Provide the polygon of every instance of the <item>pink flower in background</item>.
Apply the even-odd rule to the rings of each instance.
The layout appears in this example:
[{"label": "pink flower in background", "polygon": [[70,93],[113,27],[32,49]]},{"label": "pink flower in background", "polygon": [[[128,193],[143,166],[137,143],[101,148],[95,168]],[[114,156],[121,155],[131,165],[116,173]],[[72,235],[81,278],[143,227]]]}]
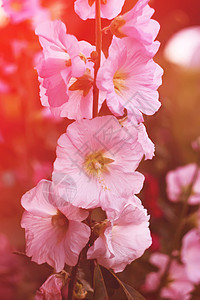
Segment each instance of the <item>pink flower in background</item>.
[{"label": "pink flower in background", "polygon": [[65,183],[65,175],[68,179],[68,175],[75,182],[77,191],[76,195],[73,199],[73,204],[84,208],[88,208],[97,207],[102,205],[103,197],[101,197],[102,192],[106,191],[110,196],[113,193],[119,195],[123,192],[127,194],[139,193],[142,187],[144,176],[135,171],[139,164],[143,156],[143,151],[141,146],[138,142],[138,134],[137,130],[133,128],[131,132],[121,126],[116,118],[112,116],[105,116],[103,117],[98,117],[92,120],[82,120],[69,125],[66,133],[61,136],[58,141],[57,154],[57,158],[54,164],[53,181],[63,195],[63,189],[68,182]]},{"label": "pink flower in background", "polygon": [[13,252],[14,250],[9,241],[7,237],[7,236],[0,232],[0,297],[2,300],[5,299],[16,299],[16,291],[19,286],[19,285],[22,280],[23,269],[21,267],[19,257],[15,254]]},{"label": "pink flower in background", "polygon": [[37,186],[25,194],[22,198],[22,205],[26,210],[23,215],[21,225],[25,229],[26,241],[26,254],[39,264],[45,263],[45,262],[54,267],[57,272],[59,272],[63,269],[65,264],[72,266],[76,265],[80,253],[87,243],[90,235],[90,228],[81,222],[87,218],[89,212],[73,206],[69,203],[65,202],[65,206],[63,206],[63,201],[56,193],[52,184],[50,181],[42,180]]},{"label": "pink flower in background", "polygon": [[81,59],[79,45],[77,39],[73,36],[66,33],[66,28],[64,24],[60,21],[49,21],[41,24],[37,27],[35,32],[39,36],[39,40],[43,48],[43,54],[37,67],[38,74],[40,78],[41,86],[41,92],[40,92],[42,104],[47,105],[48,100],[48,105],[52,108],[56,108],[61,106],[68,101],[67,86],[71,76],[82,76],[85,71],[85,62]]},{"label": "pink flower in background", "polygon": [[[190,294],[194,288],[193,284],[189,279],[186,272],[185,266],[177,263],[174,259],[170,267],[168,280],[166,286],[162,288],[161,293],[161,297],[174,300],[190,300]],[[156,291],[159,286],[162,275],[163,275],[169,260],[169,258],[167,255],[160,253],[153,253],[150,258],[151,263],[159,268],[158,272],[152,272],[147,275],[146,280],[144,286],[144,290],[149,292]]]},{"label": "pink flower in background", "polygon": [[40,11],[40,5],[39,0],[3,0],[3,7],[13,23],[18,23],[24,21],[33,17]]},{"label": "pink flower in background", "polygon": [[116,115],[123,115],[124,108],[126,108],[128,112],[132,113],[136,119],[141,116],[141,112],[148,115],[153,115],[159,108],[161,104],[158,100],[159,95],[157,91],[158,88],[161,84],[161,79],[163,72],[162,68],[154,62],[150,53],[137,42],[129,39],[123,39],[123,40],[113,37],[112,43],[109,49],[109,55],[106,61],[99,69],[97,77],[97,85],[99,89],[106,92],[107,94],[106,98],[109,109]]},{"label": "pink flower in background", "polygon": [[[70,79],[67,86],[69,99],[66,103],[59,107],[51,108],[52,112],[57,116],[66,117],[70,119],[74,119],[79,120],[83,118],[88,118],[88,119],[92,118],[93,108],[93,95],[94,73],[94,63],[88,60],[91,54],[96,48],[87,42],[83,41],[80,41],[79,44],[80,53],[82,58],[85,63],[85,73],[80,77],[77,76]],[[101,104],[105,99],[105,92],[100,91],[99,95],[100,99]],[[105,61],[105,58],[102,52],[102,61]],[[101,106],[99,103],[99,110]]]},{"label": "pink flower in background", "polygon": [[152,44],[156,37],[159,31],[160,27],[159,23],[151,18],[154,13],[154,9],[150,8],[148,4],[150,0],[139,0],[136,4],[131,10],[126,13],[115,18],[111,23],[109,27],[108,27],[115,36],[119,38],[128,37],[132,38],[138,41],[147,45]]},{"label": "pink flower in background", "polygon": [[40,288],[36,293],[34,300],[62,300],[62,297],[61,290],[63,286],[63,283],[64,279],[61,272],[61,274],[54,274],[49,277]]},{"label": "pink flower in background", "polygon": [[[168,198],[172,201],[175,202],[181,201],[186,193],[188,192],[188,189],[192,183],[194,179],[195,173],[197,169],[197,165],[195,164],[191,164],[181,167],[179,167],[173,171],[169,171],[166,177],[167,191]],[[188,203],[192,205],[199,204],[200,202],[200,170],[198,170],[198,173],[192,188],[192,192],[190,196],[189,195]]]},{"label": "pink flower in background", "polygon": [[[108,19],[112,19],[118,15],[120,13],[125,1],[126,0],[101,0],[101,17],[104,18]],[[94,19],[95,17],[95,0],[76,0],[74,5],[75,11],[79,16],[81,18],[84,20],[88,19]]]},{"label": "pink flower in background", "polygon": [[10,88],[8,84],[4,81],[0,79],[0,95],[2,93],[6,93],[10,92]]},{"label": "pink flower in background", "polygon": [[198,229],[191,229],[184,237],[182,243],[181,257],[183,262],[184,262],[187,274],[190,280],[195,283],[198,284],[200,283],[200,230]]},{"label": "pink flower in background", "polygon": [[87,254],[87,259],[97,259],[98,263],[102,265],[107,268],[110,268],[114,270],[114,272],[119,272],[123,271],[127,264],[129,264],[136,259],[143,255],[145,250],[150,247],[152,241],[151,239],[149,227],[149,216],[147,216],[147,212],[141,204],[139,200],[136,199],[130,203],[126,204],[119,214],[115,216],[111,213],[107,213],[108,220],[103,221],[102,224],[100,224],[98,233],[99,235],[93,246],[90,247]]}]

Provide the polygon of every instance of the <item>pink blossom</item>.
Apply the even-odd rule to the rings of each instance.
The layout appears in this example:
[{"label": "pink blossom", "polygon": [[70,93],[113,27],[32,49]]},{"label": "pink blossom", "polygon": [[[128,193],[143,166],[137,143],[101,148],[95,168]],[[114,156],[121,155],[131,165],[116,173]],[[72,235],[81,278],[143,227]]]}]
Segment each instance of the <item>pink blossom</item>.
[{"label": "pink blossom", "polygon": [[21,225],[25,229],[26,239],[26,254],[39,264],[45,263],[45,262],[54,267],[57,272],[60,272],[64,267],[65,263],[71,266],[76,265],[80,253],[87,243],[90,235],[90,228],[81,222],[87,218],[88,212],[73,206],[65,201],[65,205],[63,205],[62,199],[57,195],[51,182],[42,179],[37,186],[25,194],[22,198],[22,205],[26,210],[23,215]]},{"label": "pink blossom", "polygon": [[169,62],[187,70],[189,69],[194,70],[199,70],[200,68],[200,50],[199,52],[200,46],[200,26],[190,26],[185,28],[184,28],[174,34],[168,41],[164,50],[164,55],[165,57]]},{"label": "pink blossom", "polygon": [[3,93],[8,93],[10,90],[10,88],[8,84],[4,81],[0,79],[0,94]]},{"label": "pink blossom", "polygon": [[[86,69],[84,75],[79,77],[77,76],[71,77],[67,85],[69,100],[61,106],[57,108],[57,107],[52,109],[53,113],[57,116],[66,117],[70,119],[74,119],[79,120],[83,118],[92,118],[93,110],[93,94],[94,72],[94,63],[89,60],[88,59],[93,51],[95,51],[95,47],[88,43],[84,41],[80,41],[79,46],[82,59],[85,61],[85,67]],[[105,92],[100,91],[99,95],[100,99],[99,110],[102,102],[105,100]],[[102,61],[106,60],[102,53]]]},{"label": "pink blossom", "polygon": [[144,178],[142,174],[135,172],[143,155],[143,151],[138,141],[138,135],[137,130],[133,128],[131,132],[121,126],[116,118],[112,116],[106,116],[102,117],[98,117],[92,120],[82,120],[69,125],[66,133],[61,136],[58,141],[57,154],[57,158],[54,164],[53,181],[58,188],[63,194],[62,190],[68,182],[65,183],[65,176],[69,176],[75,182],[77,191],[76,195],[73,199],[73,204],[85,208],[97,207],[103,205],[104,197],[101,193],[105,192],[110,195],[115,194],[120,195],[123,193],[128,194],[139,193],[142,187]]},{"label": "pink blossom", "polygon": [[151,18],[154,13],[154,9],[150,8],[148,4],[150,0],[139,0],[136,4],[131,10],[126,13],[115,18],[111,23],[109,27],[108,27],[115,36],[119,38],[128,37],[135,39],[142,43],[147,45],[152,44],[156,37],[159,31],[160,27],[159,23]]},{"label": "pink blossom", "polygon": [[[170,299],[179,300],[190,300],[190,293],[193,289],[193,285],[189,279],[187,275],[185,267],[174,260],[173,261],[169,270],[169,275],[167,281],[167,285],[161,289],[161,297]],[[152,292],[152,291],[156,291],[159,286],[162,275],[163,275],[169,260],[169,258],[167,255],[159,253],[155,253],[151,255],[150,260],[151,263],[159,268],[158,272],[153,272],[148,274],[145,281],[144,290]]]},{"label": "pink blossom", "polygon": [[138,141],[140,144],[143,150],[143,152],[145,156],[145,160],[148,159],[152,159],[154,155],[155,149],[155,147],[153,143],[150,138],[149,138],[144,124],[140,123],[141,124],[134,125],[132,122],[124,120],[126,121],[122,122],[122,126],[125,126],[129,131],[131,134],[132,128],[133,128],[137,129],[138,135]]},{"label": "pink blossom", "polygon": [[61,274],[54,274],[49,277],[40,288],[36,293],[34,300],[62,300],[62,296],[61,292],[62,286],[63,288],[64,277],[61,272]]},{"label": "pink blossom", "polygon": [[109,49],[109,55],[106,61],[99,69],[97,77],[97,85],[100,90],[106,91],[107,95],[106,98],[109,109],[116,115],[123,115],[124,108],[137,119],[138,117],[141,118],[141,112],[148,115],[154,114],[159,108],[161,104],[158,100],[159,95],[157,90],[161,83],[161,79],[163,72],[161,68],[152,60],[152,54],[135,41],[134,42],[129,39],[123,39],[123,40],[113,37],[112,43]]},{"label": "pink blossom", "polygon": [[57,108],[61,106],[68,101],[67,86],[71,76],[82,76],[85,71],[85,62],[81,59],[79,45],[77,39],[73,36],[66,33],[66,28],[64,24],[60,21],[51,21],[49,22],[45,22],[41,24],[37,27],[35,32],[39,37],[40,42],[43,48],[43,57],[41,58],[37,68],[41,83],[41,98],[42,104],[48,102],[48,104],[52,109]]},{"label": "pink blossom", "polygon": [[145,250],[150,247],[152,241],[151,239],[149,227],[149,216],[147,216],[147,212],[141,204],[136,198],[135,200],[130,203],[126,204],[118,215],[107,213],[108,219],[100,224],[98,232],[99,236],[94,243],[94,245],[89,248],[87,255],[87,259],[97,259],[98,263],[104,266],[104,267],[113,269],[115,272],[119,272],[123,271],[127,264],[129,264],[136,259],[143,255]]},{"label": "pink blossom", "polygon": [[167,189],[167,193],[168,197],[171,201],[176,202],[183,200],[184,200],[185,195],[187,194],[191,184],[193,184],[191,194],[189,195],[188,202],[189,204],[194,205],[200,203],[200,170],[198,170],[198,173],[196,179],[195,177],[195,173],[197,169],[197,168],[196,164],[190,164],[185,166],[181,167],[169,172],[168,173],[166,177]]},{"label": "pink blossom", "polygon": [[52,164],[49,162],[44,162],[34,161],[32,162],[33,172],[33,180],[34,184],[36,184],[41,180],[44,178],[48,178],[50,175],[52,171]]},{"label": "pink blossom", "polygon": [[26,20],[31,18],[39,12],[40,8],[39,0],[3,0],[3,7],[13,23],[18,23]]},{"label": "pink blossom", "polygon": [[[108,19],[112,19],[118,15],[121,11],[122,7],[124,4],[125,0],[101,0],[101,17],[104,18]],[[75,11],[79,16],[81,18],[84,20],[88,19],[94,19],[95,17],[95,0],[76,0],[74,8],[75,8]]]},{"label": "pink blossom", "polygon": [[187,274],[190,280],[195,283],[198,284],[200,283],[200,230],[198,229],[192,229],[185,235],[182,241],[182,243],[181,258],[185,265]]}]

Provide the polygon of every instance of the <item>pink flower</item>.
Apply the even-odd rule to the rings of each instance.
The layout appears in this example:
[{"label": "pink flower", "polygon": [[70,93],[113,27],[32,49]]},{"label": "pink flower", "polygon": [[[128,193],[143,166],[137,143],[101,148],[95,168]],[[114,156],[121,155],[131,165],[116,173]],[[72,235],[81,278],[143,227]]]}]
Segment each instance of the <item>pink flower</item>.
[{"label": "pink flower", "polygon": [[126,204],[118,215],[107,213],[108,219],[102,222],[98,227],[98,232],[99,236],[94,243],[94,245],[89,248],[87,255],[87,259],[97,259],[98,263],[102,265],[107,268],[110,268],[114,270],[114,272],[119,272],[123,271],[127,264],[129,264],[136,259],[143,255],[145,250],[150,247],[152,241],[151,240],[150,231],[148,227],[149,225],[149,216],[147,216],[147,212],[141,204],[141,203],[138,199],[134,199],[131,203]]},{"label": "pink flower", "polygon": [[39,264],[47,262],[50,265],[55,268],[58,273],[64,268],[65,263],[71,266],[76,265],[80,253],[87,243],[90,235],[90,228],[81,222],[87,218],[88,212],[73,206],[69,203],[65,202],[57,195],[51,182],[42,179],[37,186],[25,194],[22,198],[22,205],[26,210],[23,215],[21,225],[25,229],[26,239],[26,255],[33,258],[31,259]]},{"label": "pink flower", "polygon": [[[69,99],[68,101],[58,108],[54,108],[53,111],[55,115],[59,115],[62,117],[66,117],[70,119],[74,119],[79,120],[83,118],[88,118],[88,119],[92,118],[93,110],[93,95],[94,73],[94,63],[88,60],[92,52],[95,51],[95,47],[88,43],[84,41],[80,41],[79,44],[81,56],[85,63],[86,68],[85,72],[82,77],[75,76],[70,79],[67,86]],[[105,92],[100,91],[99,95],[100,99],[99,110],[102,102],[105,100]],[[104,56],[102,53],[102,61],[106,61]]]},{"label": "pink flower", "polygon": [[185,265],[187,274],[190,280],[195,283],[198,284],[200,283],[200,230],[198,229],[191,229],[184,237],[182,243],[181,258]]},{"label": "pink flower", "polygon": [[53,109],[61,106],[68,101],[67,86],[71,76],[82,76],[85,71],[85,62],[81,59],[79,45],[77,39],[73,36],[66,33],[66,28],[64,24],[60,21],[52,21],[48,22],[44,22],[37,27],[35,32],[39,37],[40,42],[43,48],[43,57],[41,58],[37,68],[41,83],[41,98],[42,104],[48,101],[48,105]]},{"label": "pink flower", "polygon": [[108,28],[117,38],[129,37],[139,41],[140,42],[147,45],[152,44],[156,37],[159,31],[160,27],[159,23],[151,18],[154,13],[154,9],[150,8],[148,4],[150,0],[139,0],[133,8],[129,11],[123,15],[118,16],[113,20]]},{"label": "pink flower", "polygon": [[161,83],[161,79],[163,72],[161,68],[153,61],[151,53],[141,46],[138,42],[127,39],[122,40],[114,37],[112,43],[109,49],[109,55],[106,61],[99,69],[97,77],[97,85],[100,90],[106,91],[107,95],[106,98],[109,109],[116,115],[123,115],[124,108],[137,119],[141,117],[141,112],[148,115],[154,114],[159,108],[161,104],[158,100],[159,95],[157,90]]},{"label": "pink flower", "polygon": [[200,202],[200,170],[198,170],[197,178],[195,175],[197,168],[196,164],[190,164],[185,166],[177,168],[173,171],[168,172],[167,177],[166,175],[167,193],[168,197],[171,201],[176,202],[183,200],[186,195],[187,194],[191,184],[193,184],[191,193],[189,196],[188,203],[192,205],[199,204]]},{"label": "pink flower", "polygon": [[22,280],[23,271],[20,265],[20,261],[18,256],[14,254],[13,253],[14,250],[10,243],[8,239],[4,234],[0,232],[0,297],[2,300],[5,299],[16,299],[16,292],[17,288]]},{"label": "pink flower", "polygon": [[[190,300],[190,293],[193,289],[193,285],[189,279],[186,272],[184,265],[178,264],[174,259],[169,270],[169,275],[166,286],[162,288],[161,293],[161,297],[164,298],[178,300]],[[167,255],[159,253],[155,253],[151,255],[150,260],[151,263],[159,268],[159,271],[150,273],[147,275],[144,287],[144,291],[156,291],[159,286],[162,275],[163,275],[169,260],[169,258]]]},{"label": "pink flower", "polygon": [[18,23],[31,18],[39,12],[40,8],[39,0],[3,0],[3,7],[13,23]]},{"label": "pink flower", "polygon": [[[124,4],[125,0],[101,0],[101,17],[104,18],[108,19],[112,19],[118,15],[121,11],[122,7]],[[74,8],[75,8],[75,11],[79,16],[81,18],[84,20],[88,19],[94,19],[95,17],[95,0],[76,0]]]},{"label": "pink flower", "polygon": [[155,149],[155,147],[153,143],[148,136],[146,129],[144,124],[140,123],[141,124],[134,125],[132,122],[128,121],[124,121],[126,122],[122,122],[122,126],[125,126],[129,131],[131,134],[132,128],[133,128],[137,129],[138,135],[138,141],[140,144],[143,150],[143,152],[145,156],[145,160],[150,159],[152,159],[154,155]]},{"label": "pink flower", "polygon": [[126,129],[121,126],[116,118],[112,116],[106,116],[102,117],[98,117],[92,120],[82,120],[69,125],[66,133],[61,136],[58,141],[57,154],[57,158],[54,164],[53,180],[62,194],[68,181],[65,184],[65,176],[71,178],[76,185],[77,192],[75,197],[72,200],[74,205],[85,208],[89,208],[101,206],[104,199],[102,193],[106,191],[108,195],[115,194],[120,195],[123,193],[127,195],[140,192],[143,184],[144,176],[135,171],[143,155],[143,151],[138,141],[138,134],[136,129],[132,129],[131,133]]},{"label": "pink flower", "polygon": [[58,274],[54,274],[49,277],[40,288],[36,293],[34,300],[62,300],[62,297],[61,290],[63,286],[64,280],[66,280],[66,278],[64,278],[66,274],[67,273],[62,273]]}]

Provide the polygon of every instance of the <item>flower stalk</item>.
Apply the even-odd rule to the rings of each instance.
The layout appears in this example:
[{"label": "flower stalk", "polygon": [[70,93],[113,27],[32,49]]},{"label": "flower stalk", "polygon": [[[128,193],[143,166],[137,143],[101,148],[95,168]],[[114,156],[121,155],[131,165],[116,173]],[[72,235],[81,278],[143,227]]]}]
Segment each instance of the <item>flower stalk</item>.
[{"label": "flower stalk", "polygon": [[100,10],[101,0],[95,0],[95,10],[96,14],[95,23],[95,31],[96,47],[97,57],[95,61],[94,68],[94,80],[93,99],[93,118],[94,118],[98,116],[98,105],[99,93],[99,89],[97,88],[96,81],[98,69],[100,68],[101,60],[102,42],[102,37],[101,18],[101,12]]}]

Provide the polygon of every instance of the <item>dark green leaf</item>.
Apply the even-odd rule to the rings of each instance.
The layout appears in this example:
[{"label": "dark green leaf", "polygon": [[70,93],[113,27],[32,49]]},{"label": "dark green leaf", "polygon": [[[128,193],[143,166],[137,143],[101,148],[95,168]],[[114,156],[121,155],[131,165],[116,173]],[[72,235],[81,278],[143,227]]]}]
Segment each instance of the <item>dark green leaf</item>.
[{"label": "dark green leaf", "polygon": [[107,294],[106,284],[105,284],[103,276],[99,265],[97,264],[95,265],[94,274],[94,293],[93,300],[109,300],[108,293]]},{"label": "dark green leaf", "polygon": [[137,291],[132,287],[127,284],[123,282],[111,271],[110,271],[112,274],[116,279],[119,283],[121,287],[122,287],[125,294],[128,300],[145,300],[145,298]]}]

